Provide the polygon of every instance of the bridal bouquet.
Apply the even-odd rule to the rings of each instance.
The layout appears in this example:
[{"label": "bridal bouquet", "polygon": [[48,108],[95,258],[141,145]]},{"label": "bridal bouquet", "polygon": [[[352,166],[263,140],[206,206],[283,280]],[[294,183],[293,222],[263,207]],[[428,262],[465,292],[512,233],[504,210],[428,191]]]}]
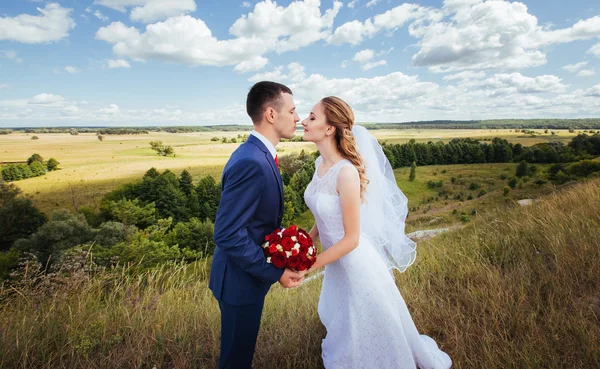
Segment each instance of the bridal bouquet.
[{"label": "bridal bouquet", "polygon": [[316,262],[316,249],[311,238],[307,232],[294,225],[288,226],[290,227],[274,231],[265,237],[265,242],[263,245],[264,252],[268,262],[279,268],[287,268],[299,271],[307,270]]}]

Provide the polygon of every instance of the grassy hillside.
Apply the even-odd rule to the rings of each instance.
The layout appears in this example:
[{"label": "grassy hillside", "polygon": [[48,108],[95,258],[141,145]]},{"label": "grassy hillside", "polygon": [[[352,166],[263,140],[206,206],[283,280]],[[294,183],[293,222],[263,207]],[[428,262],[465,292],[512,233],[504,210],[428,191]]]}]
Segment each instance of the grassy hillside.
[{"label": "grassy hillside", "polygon": [[[433,337],[454,360],[456,368],[596,368],[600,365],[600,184],[598,178],[548,196],[528,207],[508,209],[504,207],[478,218],[466,227],[419,244],[418,260],[406,273],[398,275],[396,280],[420,331]],[[21,285],[11,289],[4,287],[0,292],[0,367],[15,368],[59,367],[64,368],[193,368],[215,368],[218,355],[219,320],[218,308],[207,287],[208,261],[185,266],[165,267],[137,277],[118,271],[93,272],[82,270],[65,279],[60,273],[43,279],[37,287],[30,287],[36,278],[23,278]],[[256,368],[320,368],[320,342],[325,333],[316,313],[321,281],[317,280],[290,291],[275,285],[267,298],[255,362]],[[72,270],[89,259],[84,257],[65,265]]]}]

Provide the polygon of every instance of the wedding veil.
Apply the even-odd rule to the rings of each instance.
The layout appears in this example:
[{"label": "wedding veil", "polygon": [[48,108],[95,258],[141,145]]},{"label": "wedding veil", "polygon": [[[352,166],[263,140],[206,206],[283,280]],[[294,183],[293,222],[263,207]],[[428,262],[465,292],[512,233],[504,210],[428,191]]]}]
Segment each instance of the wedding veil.
[{"label": "wedding veil", "polygon": [[398,187],[394,175],[391,165],[378,141],[364,127],[355,125],[352,130],[357,144],[357,150],[365,162],[366,178],[370,181],[364,194],[364,201],[361,207],[361,233],[365,235],[386,262],[389,270],[396,269],[403,273],[416,259],[416,244],[405,235],[405,220],[408,213],[407,198]]}]

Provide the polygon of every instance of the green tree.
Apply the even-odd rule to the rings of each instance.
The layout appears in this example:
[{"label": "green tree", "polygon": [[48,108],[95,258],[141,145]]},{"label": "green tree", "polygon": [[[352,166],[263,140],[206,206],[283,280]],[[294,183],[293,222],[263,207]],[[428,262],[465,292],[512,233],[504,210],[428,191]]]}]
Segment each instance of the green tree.
[{"label": "green tree", "polygon": [[410,181],[414,181],[416,178],[416,167],[417,169],[416,161],[413,161],[410,172],[409,179]]},{"label": "green tree", "polygon": [[40,162],[42,165],[44,162],[44,160],[42,156],[36,153],[35,153],[30,157],[28,158],[27,163],[29,165],[30,165],[34,162]]},{"label": "green tree", "polygon": [[190,173],[186,170],[183,170],[180,175],[179,182],[179,187],[183,192],[185,194],[188,196],[191,194],[194,188],[192,181],[192,177]]},{"label": "green tree", "polygon": [[48,171],[52,171],[57,170],[60,163],[55,159],[54,158],[50,158],[47,163],[47,167]]},{"label": "green tree", "polygon": [[38,161],[34,161],[31,165],[29,165],[33,174],[34,177],[40,176],[45,174],[46,172],[46,166]]},{"label": "green tree", "polygon": [[529,166],[529,165],[526,161],[522,161],[517,165],[515,175],[520,178],[528,174],[530,169]]},{"label": "green tree", "polygon": [[203,221],[197,218],[191,218],[189,222],[181,222],[176,224],[171,231],[167,234],[166,238],[168,245],[178,245],[180,249],[188,249],[202,252],[204,256],[209,256],[213,254],[215,249],[215,244],[213,240],[214,229],[214,225],[211,221],[207,219]]},{"label": "green tree", "polygon": [[46,222],[46,216],[33,206],[33,202],[29,198],[21,197],[21,190],[13,184],[0,183],[0,251],[8,250],[16,240],[27,237],[33,233]]},{"label": "green tree", "polygon": [[29,251],[35,253],[40,261],[44,264],[50,259],[55,261],[60,259],[62,252],[74,246],[85,244],[93,239],[94,231],[89,225],[82,214],[73,214],[64,209],[60,209],[53,212],[48,222],[39,227],[36,232],[27,239],[21,239],[15,242],[14,246],[23,251]]},{"label": "green tree", "polygon": [[216,214],[220,200],[221,194],[221,188],[212,176],[209,175],[202,178],[196,186],[196,193],[198,198],[199,208],[197,217],[200,219],[208,219],[214,222],[216,218]]},{"label": "green tree", "polygon": [[146,205],[141,205],[139,199],[130,200],[128,199],[122,199],[118,201],[106,201],[102,203],[102,210],[106,212],[111,218],[123,223],[125,225],[134,225],[142,229],[156,223],[156,209],[153,202]]}]

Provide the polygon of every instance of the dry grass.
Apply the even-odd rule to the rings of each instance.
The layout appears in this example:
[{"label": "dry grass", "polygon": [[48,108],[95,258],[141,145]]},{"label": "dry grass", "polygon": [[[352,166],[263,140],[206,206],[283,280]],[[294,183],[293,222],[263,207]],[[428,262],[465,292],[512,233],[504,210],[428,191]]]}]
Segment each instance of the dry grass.
[{"label": "dry grass", "polygon": [[[478,219],[465,228],[420,244],[417,263],[396,279],[419,330],[433,337],[454,360],[455,368],[600,368],[600,180],[595,180],[547,197],[529,207],[498,210]],[[165,267],[140,276],[103,273],[76,288],[65,289],[51,297],[39,298],[30,290],[12,291],[12,298],[4,301],[0,311],[0,366],[10,368],[58,367],[63,368],[209,368],[216,366],[218,352],[219,318],[218,308],[207,287],[208,260],[187,266]],[[320,342],[325,333],[316,313],[320,285],[318,281],[289,292],[275,285],[267,298],[255,361],[255,368],[320,368]]]}]

